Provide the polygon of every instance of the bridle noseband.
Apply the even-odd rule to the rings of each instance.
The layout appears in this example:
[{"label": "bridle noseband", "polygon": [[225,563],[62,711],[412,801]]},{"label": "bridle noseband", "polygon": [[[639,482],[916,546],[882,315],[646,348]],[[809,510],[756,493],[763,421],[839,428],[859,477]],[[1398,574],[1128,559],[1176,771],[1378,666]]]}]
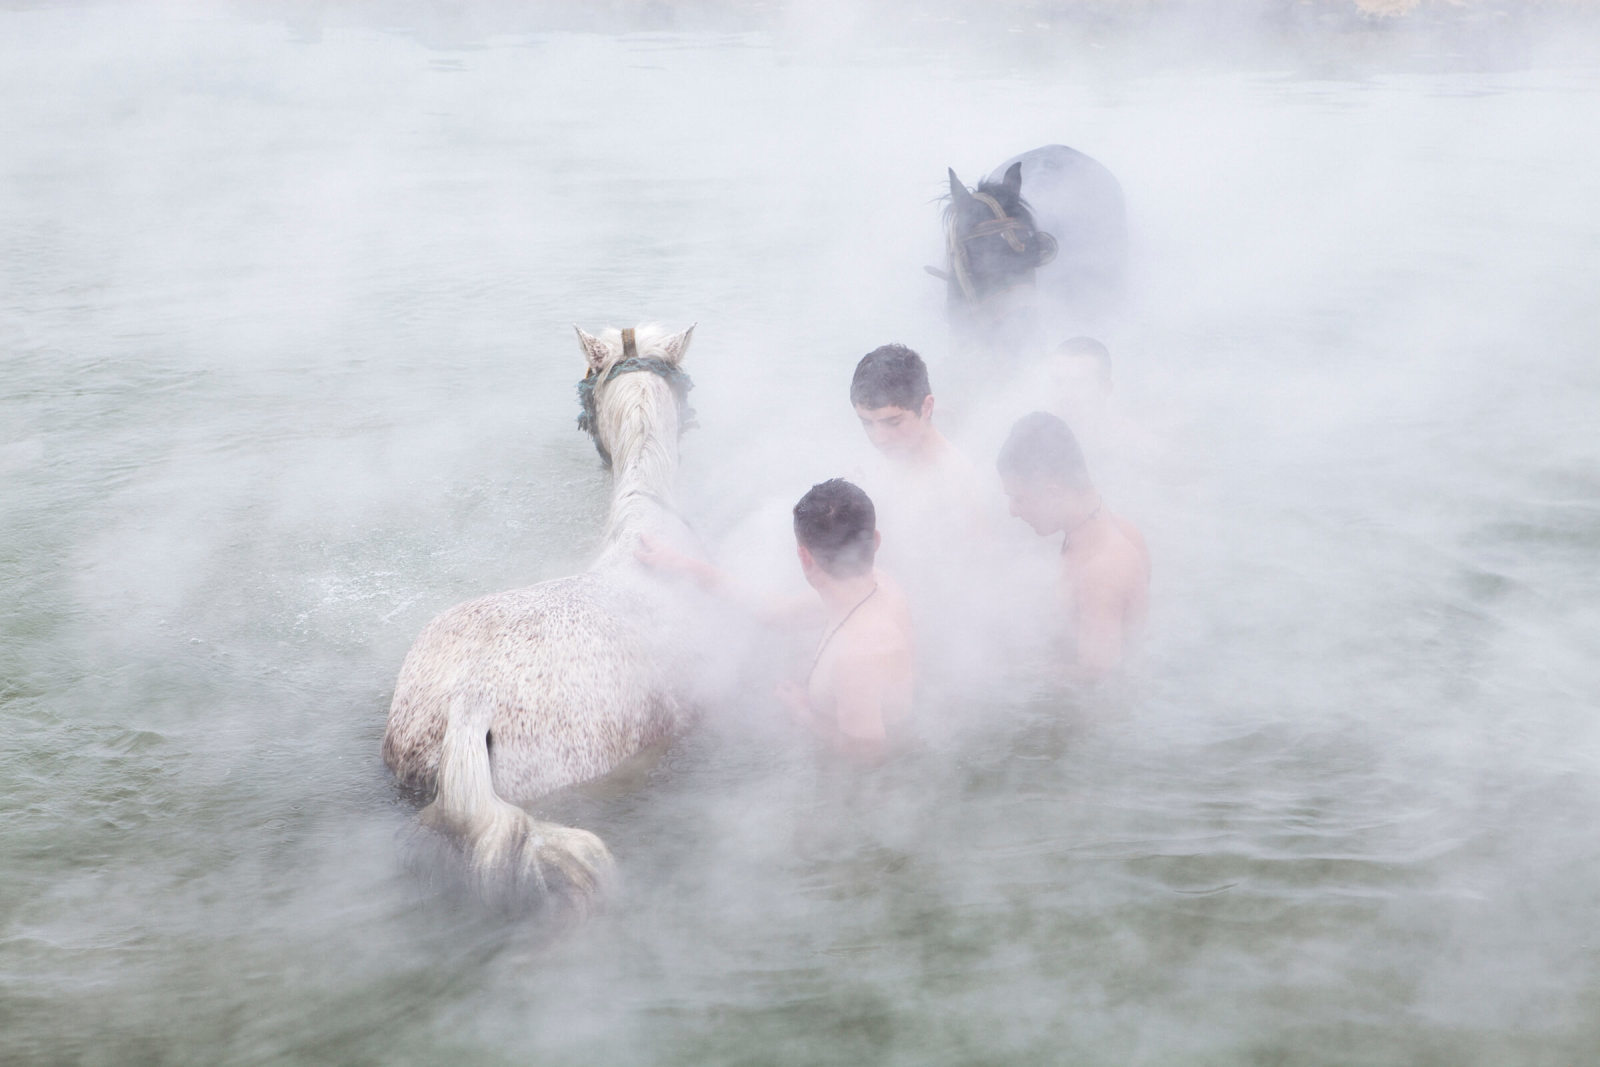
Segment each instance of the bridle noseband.
[{"label": "bridle noseband", "polygon": [[687,404],[687,394],[694,387],[692,379],[676,365],[660,357],[642,357],[638,355],[634,328],[622,329],[622,357],[601,377],[594,368],[576,386],[582,410],[577,420],[578,427],[590,435],[606,468],[612,467],[612,457],[601,442],[598,433],[596,390],[622,374],[639,371],[651,372],[663,378],[672,390],[678,409],[680,433],[696,425],[693,409]]}]

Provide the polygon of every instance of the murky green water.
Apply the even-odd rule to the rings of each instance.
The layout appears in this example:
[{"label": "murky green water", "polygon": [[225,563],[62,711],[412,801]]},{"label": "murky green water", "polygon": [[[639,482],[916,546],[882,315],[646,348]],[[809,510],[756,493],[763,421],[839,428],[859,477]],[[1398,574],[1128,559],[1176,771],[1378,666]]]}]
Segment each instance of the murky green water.
[{"label": "murky green water", "polygon": [[[1007,52],[948,37],[845,46],[803,18],[761,32],[601,35],[500,26],[492,9],[420,32],[376,17],[320,20],[108,8],[0,11],[0,1020],[4,1063],[698,1063],[1576,1064],[1600,1053],[1600,727],[1600,362],[1595,68],[1551,63],[1367,65],[1098,63],[1039,34]],[[1150,538],[1158,568],[1150,649],[1125,689],[1097,700],[1065,697],[1001,661],[971,696],[930,695],[931,712],[968,721],[950,743],[864,780],[817,762],[758,693],[718,710],[637,789],[568,811],[611,842],[627,884],[606,917],[552,944],[536,926],[483,914],[405,863],[409,814],[377,756],[390,685],[414,633],[451,602],[580,568],[604,519],[606,479],[573,422],[580,358],[569,323],[700,322],[690,360],[701,424],[685,445],[685,505],[712,539],[746,537],[754,514],[861,459],[845,383],[859,353],[892,338],[924,350],[939,381],[983,382],[983,368],[951,366],[932,261],[945,165],[972,178],[1015,151],[1057,140],[1089,150],[1120,175],[1133,212],[1139,296],[1111,343],[1121,403],[1160,446],[1123,471],[1115,490]],[[980,404],[941,393],[953,431]]]}]

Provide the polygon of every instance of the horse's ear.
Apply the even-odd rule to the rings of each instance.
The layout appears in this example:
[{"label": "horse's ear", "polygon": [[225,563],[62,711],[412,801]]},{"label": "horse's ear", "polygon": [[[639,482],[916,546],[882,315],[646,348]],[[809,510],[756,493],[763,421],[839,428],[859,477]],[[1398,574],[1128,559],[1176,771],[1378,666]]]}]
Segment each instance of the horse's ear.
[{"label": "horse's ear", "polygon": [[1021,169],[1021,162],[1019,161],[1010,166],[1005,173],[1001,186],[1013,197],[1020,197],[1022,180]]},{"label": "horse's ear", "polygon": [[663,356],[671,364],[675,366],[681,363],[689,345],[696,323],[684,330],[666,339],[662,344]]},{"label": "horse's ear", "polygon": [[952,168],[947,168],[950,188],[950,194],[953,202],[960,203],[971,198],[971,194],[958,177]]},{"label": "horse's ear", "polygon": [[574,324],[574,328],[578,336],[589,367],[591,371],[597,371],[604,366],[610,356],[607,346],[599,339],[587,333]]}]

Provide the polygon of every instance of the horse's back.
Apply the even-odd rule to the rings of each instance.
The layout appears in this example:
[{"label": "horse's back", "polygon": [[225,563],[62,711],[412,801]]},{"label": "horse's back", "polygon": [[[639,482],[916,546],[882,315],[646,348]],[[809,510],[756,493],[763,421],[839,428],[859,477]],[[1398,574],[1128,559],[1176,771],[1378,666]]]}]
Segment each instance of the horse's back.
[{"label": "horse's back", "polygon": [[479,598],[452,607],[427,624],[401,665],[382,749],[385,760],[403,784],[425,792],[431,790],[452,696],[466,683],[487,686],[498,702],[491,724],[491,759],[497,790],[514,803],[525,804],[550,792],[603,775],[636,752],[678,731],[685,716],[658,666],[658,658],[645,635],[649,609],[602,575],[589,573]]},{"label": "horse's back", "polygon": [[1090,316],[1106,311],[1119,299],[1124,283],[1127,254],[1127,227],[1125,202],[1119,181],[1103,164],[1083,153],[1065,145],[1045,145],[1005,160],[986,180],[998,183],[1012,164],[1022,163],[1021,195],[1033,213],[1037,229],[1054,236],[1059,246],[1055,259],[1038,270],[1037,285],[1041,292]]}]

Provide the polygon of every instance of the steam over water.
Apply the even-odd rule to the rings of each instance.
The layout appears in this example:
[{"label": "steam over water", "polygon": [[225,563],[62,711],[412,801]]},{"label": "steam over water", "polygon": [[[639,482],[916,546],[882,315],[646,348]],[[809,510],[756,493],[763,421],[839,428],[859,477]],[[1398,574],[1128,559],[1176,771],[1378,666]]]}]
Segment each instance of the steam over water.
[{"label": "steam over water", "polygon": [[[1018,31],[911,18],[900,33],[865,15],[803,7],[747,27],[600,34],[552,29],[488,8],[447,20],[115,7],[0,11],[0,947],[0,1060],[9,1063],[1580,1063],[1600,1051],[1600,577],[1599,67],[1461,18],[1462,35],[1405,39],[1406,24],[1335,20],[1288,52],[1183,50],[1181,32],[1080,33],[1014,4]],[[872,776],[835,769],[788,730],[766,691],[729,701],[640,781],[552,808],[609,841],[626,883],[605,917],[552,943],[534,923],[486,914],[404,860],[412,812],[377,757],[391,685],[411,638],[450,603],[580,569],[599,538],[609,483],[574,420],[581,358],[569,324],[699,323],[688,361],[701,427],[684,439],[682,506],[709,540],[757,578],[794,581],[781,508],[867,456],[846,392],[858,356],[893,339],[927,355],[944,426],[987,472],[995,417],[1039,406],[1006,370],[959,365],[950,352],[935,264],[946,165],[971,182],[1014,152],[1058,141],[1091,153],[1121,178],[1130,208],[1136,287],[1111,347],[1118,403],[1147,446],[1104,470],[1106,494],[1146,531],[1156,566],[1148,647],[1125,685],[1095,696],[1067,692],[1005,656],[925,701],[946,739]]]}]

